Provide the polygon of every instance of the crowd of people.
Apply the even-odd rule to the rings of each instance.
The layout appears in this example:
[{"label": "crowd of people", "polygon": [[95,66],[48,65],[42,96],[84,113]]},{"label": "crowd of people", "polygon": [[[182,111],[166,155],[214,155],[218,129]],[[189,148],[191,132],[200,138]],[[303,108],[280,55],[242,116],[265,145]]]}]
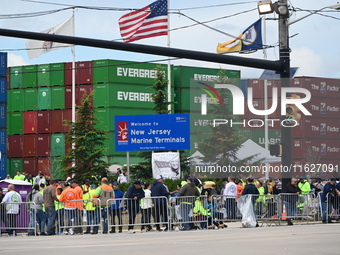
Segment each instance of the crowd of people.
[{"label": "crowd of people", "polygon": [[[110,182],[107,177],[102,177],[98,186],[86,179],[83,184],[74,179],[65,181],[58,181],[50,178],[41,173],[34,177],[29,174],[17,172],[13,179],[26,181],[32,183],[32,191],[26,196],[27,207],[30,217],[28,236],[36,235],[36,227],[38,222],[40,235],[73,234],[98,234],[100,222],[103,221],[102,234],[116,233],[116,226],[118,234],[123,232],[123,215],[127,213],[128,219],[127,229],[128,233],[135,233],[135,226],[140,226],[141,232],[154,231],[167,231],[175,226],[169,220],[169,208],[173,209],[181,231],[187,231],[199,228],[204,229],[218,229],[227,227],[224,221],[238,219],[237,205],[239,196],[254,195],[253,202],[255,213],[259,214],[272,196],[281,194],[287,210],[287,219],[288,225],[293,225],[292,220],[299,206],[304,206],[302,196],[306,194],[321,194],[322,219],[323,223],[332,223],[332,214],[339,216],[340,184],[333,178],[326,182],[317,181],[313,182],[303,178],[297,179],[293,178],[286,188],[283,195],[281,180],[268,180],[264,182],[260,180],[251,178],[240,180],[230,177],[224,182],[220,188],[212,181],[202,183],[198,178],[186,176],[183,181],[178,183],[176,190],[172,191],[163,183],[165,178],[159,174],[152,183],[146,183],[140,180],[134,181],[124,194],[119,188],[120,183],[128,182],[123,172],[119,169],[118,178]],[[19,193],[15,191],[15,185],[9,184],[7,193],[3,196],[3,191],[0,187],[0,220],[7,230],[7,235],[16,235],[15,231],[17,218],[20,213],[20,205],[22,199]],[[82,221],[86,222],[85,227]],[[141,215],[140,219],[136,218]]]}]

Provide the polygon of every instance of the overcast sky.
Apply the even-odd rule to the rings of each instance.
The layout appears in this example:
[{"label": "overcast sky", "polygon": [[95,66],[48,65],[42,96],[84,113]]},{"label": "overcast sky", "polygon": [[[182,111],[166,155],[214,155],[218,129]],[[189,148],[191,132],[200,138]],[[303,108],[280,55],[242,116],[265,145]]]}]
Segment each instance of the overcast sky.
[{"label": "overcast sky", "polygon": [[[315,14],[290,26],[290,35],[294,37],[290,38],[291,55],[291,66],[299,67],[298,76],[311,76],[333,78],[340,78],[340,54],[339,39],[340,11],[320,13],[331,17]],[[187,1],[170,0],[170,10],[178,14],[170,14],[170,28],[175,29],[196,23],[179,14],[179,12],[201,22],[223,17],[230,16],[207,24],[214,28],[233,35],[238,36],[242,31],[259,18],[257,10],[257,1],[243,1],[239,2],[234,0]],[[121,40],[118,25],[118,18],[129,11],[86,10],[78,8],[75,13],[75,36],[110,40]],[[215,53],[216,44],[231,40],[232,38],[201,25],[171,31],[171,47]],[[0,51],[7,51],[9,55],[9,66],[62,62],[68,62],[73,61],[70,48],[61,49],[42,55],[36,59],[29,61],[25,46],[25,39],[0,37]],[[0,18],[0,27],[3,28],[38,32],[52,27],[70,18],[73,10],[68,10],[43,16],[24,18]],[[160,60],[166,57],[76,46],[76,61],[82,61],[100,59],[114,59],[140,61]],[[66,6],[23,1],[19,0],[3,1],[0,15],[11,14],[21,14],[66,8]],[[153,2],[146,0],[129,0],[121,1],[103,0],[99,1],[91,0],[41,0],[47,3],[64,3],[68,5],[127,8],[141,8]],[[240,70],[242,78],[258,78],[263,70],[195,61],[182,59],[171,62],[174,64]],[[336,1],[325,0],[321,1],[311,0],[291,0],[290,5],[296,10],[317,10],[327,6],[334,5]],[[278,41],[278,22],[274,20],[266,20],[266,35],[267,45],[276,45]],[[133,43],[163,46],[167,44],[166,36],[139,40]],[[278,60],[278,47],[274,47],[267,50],[267,60]],[[252,54],[242,55],[233,53],[232,55],[253,58],[264,58],[263,50]],[[309,12],[297,11],[292,13],[291,20],[304,16]],[[274,14],[266,16],[274,19]],[[239,3],[232,5],[225,4]],[[243,14],[233,15],[244,12]]]}]

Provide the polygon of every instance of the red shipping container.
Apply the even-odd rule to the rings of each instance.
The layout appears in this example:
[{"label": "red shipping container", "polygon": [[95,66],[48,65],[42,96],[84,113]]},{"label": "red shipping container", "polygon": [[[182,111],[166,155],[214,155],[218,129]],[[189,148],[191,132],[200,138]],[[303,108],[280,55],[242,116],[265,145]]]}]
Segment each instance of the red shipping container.
[{"label": "red shipping container", "polygon": [[[311,117],[332,118],[340,118],[340,100],[338,99],[328,98],[312,97],[310,101],[304,104],[304,105],[308,111],[312,114]],[[305,116],[308,117],[310,116]]]},{"label": "red shipping container", "polygon": [[65,89],[65,105],[66,109],[71,109],[72,107],[72,86],[66,86]]},{"label": "red shipping container", "polygon": [[65,133],[70,132],[71,128],[70,126],[66,125],[64,125],[68,122],[66,121],[72,121],[72,110],[70,109],[66,109],[68,110],[63,110],[63,122],[64,126],[63,127],[63,132]]},{"label": "red shipping container", "polygon": [[[92,70],[92,61],[84,61],[80,62],[76,62],[75,65],[75,84],[92,84],[93,79]],[[72,63],[70,62],[65,64],[65,85],[72,85]]]},{"label": "red shipping container", "polygon": [[50,133],[51,131],[51,111],[38,111],[37,115],[38,121],[38,133]]},{"label": "red shipping container", "polygon": [[49,176],[51,175],[51,171],[50,158],[48,157],[39,157],[37,160],[37,166],[38,172],[42,172],[45,175],[49,175]]},{"label": "red shipping container", "polygon": [[[264,98],[264,80],[254,79],[250,79],[248,82],[248,88],[252,88],[252,98]],[[247,97],[249,98],[249,91],[248,89]]]},{"label": "red shipping container", "polygon": [[292,139],[292,154],[294,158],[300,158],[329,159],[333,159],[340,158],[340,139]]},{"label": "red shipping container", "polygon": [[51,120],[52,118],[51,125],[51,133],[60,133],[64,132],[63,121],[63,111],[65,110],[54,110],[52,111],[51,112]]},{"label": "red shipping container", "polygon": [[[248,106],[248,102],[246,99],[244,102],[244,115],[242,115],[239,117],[247,119],[256,118],[262,118],[263,116],[256,115],[251,112]],[[252,102],[252,106],[257,110],[263,110],[264,108],[264,100],[262,99],[253,99]]]},{"label": "red shipping container", "polygon": [[23,138],[23,156],[26,157],[32,157],[37,155],[37,135],[33,135],[31,134],[29,135],[24,135]]},{"label": "red shipping container", "polygon": [[23,136],[21,135],[8,135],[7,140],[8,140],[7,149],[7,154],[8,158],[22,157],[23,155]]},{"label": "red shipping container", "polygon": [[27,134],[37,133],[38,131],[38,118],[37,120],[38,115],[37,111],[26,111],[28,112],[24,112],[24,133]]},{"label": "red shipping container", "polygon": [[340,119],[333,119],[325,118],[327,119],[319,118],[309,118],[305,117],[300,120],[299,125],[300,126],[297,126],[292,128],[292,134],[293,138],[306,138],[333,139],[340,139]]},{"label": "red shipping container", "polygon": [[37,158],[33,157],[29,158],[24,158],[23,161],[23,168],[24,168],[23,170],[31,174],[33,175],[31,176],[37,176],[38,172],[37,165]]},{"label": "red shipping container", "polygon": [[335,98],[340,98],[340,79],[321,78],[313,77],[297,77],[291,80],[291,87],[302,87],[307,89],[311,92],[312,98],[314,97]]},{"label": "red shipping container", "polygon": [[[76,105],[78,106],[82,105],[83,94],[84,96],[85,92],[88,96],[93,90],[93,85],[81,85],[76,87]],[[89,105],[92,106],[93,106],[93,102]]]},{"label": "red shipping container", "polygon": [[45,157],[50,156],[50,150],[51,150],[50,146],[51,138],[49,134],[38,134],[37,139],[37,156],[40,157]]}]

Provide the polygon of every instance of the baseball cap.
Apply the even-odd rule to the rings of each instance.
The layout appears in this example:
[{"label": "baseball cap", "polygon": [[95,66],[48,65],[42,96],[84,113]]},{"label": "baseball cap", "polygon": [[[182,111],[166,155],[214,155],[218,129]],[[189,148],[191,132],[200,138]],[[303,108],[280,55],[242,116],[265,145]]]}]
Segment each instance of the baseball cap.
[{"label": "baseball cap", "polygon": [[336,178],[330,178],[330,181],[336,181]]},{"label": "baseball cap", "polygon": [[118,186],[118,183],[117,182],[113,182],[112,185],[117,186]]},{"label": "baseball cap", "polygon": [[161,175],[157,175],[156,178],[156,180],[161,179],[166,179]]},{"label": "baseball cap", "polygon": [[139,185],[141,185],[141,181],[137,180],[132,184]]}]

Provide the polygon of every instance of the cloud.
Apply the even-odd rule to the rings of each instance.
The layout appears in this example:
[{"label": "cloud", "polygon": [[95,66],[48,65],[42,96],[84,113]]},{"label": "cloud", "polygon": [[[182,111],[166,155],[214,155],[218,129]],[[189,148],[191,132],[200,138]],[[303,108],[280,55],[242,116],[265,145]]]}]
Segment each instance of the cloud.
[{"label": "cloud", "polygon": [[28,65],[28,64],[22,56],[20,56],[10,53],[8,53],[8,64],[9,68],[11,66],[17,66]]},{"label": "cloud", "polygon": [[327,66],[324,64],[328,62],[312,50],[308,48],[296,48],[292,51],[291,56],[291,66],[294,67],[299,67],[298,76],[300,72],[302,74],[305,76],[324,76],[327,71]]}]

